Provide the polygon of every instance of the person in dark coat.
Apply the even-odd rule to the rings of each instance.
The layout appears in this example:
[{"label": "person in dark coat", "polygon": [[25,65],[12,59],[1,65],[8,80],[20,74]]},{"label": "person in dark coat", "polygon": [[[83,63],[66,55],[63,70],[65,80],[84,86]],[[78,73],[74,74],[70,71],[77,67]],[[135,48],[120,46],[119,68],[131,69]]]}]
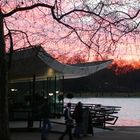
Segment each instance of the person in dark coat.
[{"label": "person in dark coat", "polygon": [[59,138],[59,140],[63,140],[63,139],[67,133],[69,136],[69,140],[72,140],[73,139],[72,134],[72,130],[73,126],[72,121],[73,123],[71,112],[71,103],[68,103],[67,106],[64,111],[64,115],[66,127],[64,132]]},{"label": "person in dark coat", "polygon": [[47,140],[47,137],[51,128],[51,125],[49,117],[50,119],[50,106],[48,100],[49,99],[44,99],[44,102],[42,106],[41,107],[41,117],[43,121],[43,125],[41,129],[41,140]]},{"label": "person in dark coat", "polygon": [[74,110],[73,117],[75,119],[76,125],[74,133],[74,135],[77,139],[78,138],[82,137],[83,133],[83,104],[80,102],[78,102]]}]

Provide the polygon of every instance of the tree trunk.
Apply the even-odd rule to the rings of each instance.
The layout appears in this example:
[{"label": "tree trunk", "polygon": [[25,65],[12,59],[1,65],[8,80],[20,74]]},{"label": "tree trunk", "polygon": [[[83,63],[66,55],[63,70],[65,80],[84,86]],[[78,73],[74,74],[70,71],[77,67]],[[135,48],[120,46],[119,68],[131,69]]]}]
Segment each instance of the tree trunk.
[{"label": "tree trunk", "polygon": [[8,73],[7,68],[6,51],[4,35],[3,17],[2,13],[1,12],[0,10],[0,140],[10,140],[9,128],[8,111]]}]

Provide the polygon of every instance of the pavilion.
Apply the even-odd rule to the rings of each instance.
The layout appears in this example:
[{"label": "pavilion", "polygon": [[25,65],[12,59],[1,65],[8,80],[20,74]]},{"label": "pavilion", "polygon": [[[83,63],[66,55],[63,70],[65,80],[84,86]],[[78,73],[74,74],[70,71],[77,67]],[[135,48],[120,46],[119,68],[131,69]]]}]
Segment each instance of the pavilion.
[{"label": "pavilion", "polygon": [[90,62],[77,64],[73,64],[67,65],[69,64],[63,64],[59,62],[46,52],[41,46],[36,46],[38,47],[32,47],[21,49],[15,50],[13,55],[12,62],[12,67],[9,73],[9,78],[10,82],[19,81],[23,81],[32,80],[34,74],[38,80],[42,80],[48,77],[63,76],[65,80],[66,79],[84,77],[90,75],[107,67],[112,63],[112,60],[108,60],[102,61]]}]

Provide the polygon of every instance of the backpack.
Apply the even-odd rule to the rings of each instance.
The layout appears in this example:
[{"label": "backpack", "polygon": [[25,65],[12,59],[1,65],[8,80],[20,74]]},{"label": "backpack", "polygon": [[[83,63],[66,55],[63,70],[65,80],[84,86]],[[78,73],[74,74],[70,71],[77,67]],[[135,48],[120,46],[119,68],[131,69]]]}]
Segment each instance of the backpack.
[{"label": "backpack", "polygon": [[69,119],[68,116],[68,108],[65,108],[64,112],[64,116],[65,120]]}]

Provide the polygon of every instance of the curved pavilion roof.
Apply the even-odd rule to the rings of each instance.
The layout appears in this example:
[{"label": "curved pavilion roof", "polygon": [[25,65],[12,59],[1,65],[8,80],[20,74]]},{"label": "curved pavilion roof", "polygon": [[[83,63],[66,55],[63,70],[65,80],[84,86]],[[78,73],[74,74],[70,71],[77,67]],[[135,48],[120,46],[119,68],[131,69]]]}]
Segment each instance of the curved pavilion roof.
[{"label": "curved pavilion roof", "polygon": [[77,78],[87,76],[105,68],[112,63],[112,60],[100,61],[84,63],[70,65],[66,64],[63,64],[59,62],[50,55],[40,46],[36,47],[31,47],[18,50],[15,50],[13,54],[12,63],[12,67],[10,71],[9,72],[9,78],[10,82],[18,81],[31,80],[34,74],[35,76],[36,74],[37,79],[46,79],[47,77],[51,77],[59,75],[64,77],[64,79]]}]

